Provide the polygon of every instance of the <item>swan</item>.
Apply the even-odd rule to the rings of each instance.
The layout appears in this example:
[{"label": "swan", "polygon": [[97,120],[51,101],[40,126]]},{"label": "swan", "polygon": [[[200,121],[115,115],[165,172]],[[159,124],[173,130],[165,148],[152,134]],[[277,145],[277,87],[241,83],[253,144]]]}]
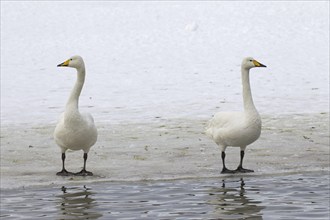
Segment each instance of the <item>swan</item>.
[{"label": "swan", "polygon": [[[241,173],[254,172],[253,170],[243,168],[243,160],[246,147],[258,139],[261,133],[261,119],[259,114],[253,103],[249,79],[249,72],[251,68],[258,67],[267,67],[251,57],[248,57],[243,59],[241,66],[241,74],[243,90],[243,94],[244,112],[219,112],[215,114],[206,127],[206,135],[213,139],[216,144],[220,147],[223,167],[221,173],[236,173],[243,172]],[[240,162],[236,170],[230,170],[225,167],[225,151],[228,146],[240,147]]]},{"label": "swan", "polygon": [[56,126],[54,133],[54,139],[57,144],[61,149],[62,157],[62,170],[56,174],[62,176],[72,175],[74,173],[68,172],[65,168],[65,153],[67,149],[74,150],[83,150],[84,154],[83,155],[84,162],[83,169],[79,172],[73,175],[90,176],[94,174],[86,170],[86,163],[88,155],[89,150],[96,142],[98,133],[92,115],[88,113],[84,114],[80,113],[78,105],[80,95],[84,84],[85,78],[85,66],[82,57],[78,56],[72,56],[71,58],[60,64],[56,67],[71,67],[77,69],[77,79],[66,104],[65,111],[61,115],[58,123]]}]

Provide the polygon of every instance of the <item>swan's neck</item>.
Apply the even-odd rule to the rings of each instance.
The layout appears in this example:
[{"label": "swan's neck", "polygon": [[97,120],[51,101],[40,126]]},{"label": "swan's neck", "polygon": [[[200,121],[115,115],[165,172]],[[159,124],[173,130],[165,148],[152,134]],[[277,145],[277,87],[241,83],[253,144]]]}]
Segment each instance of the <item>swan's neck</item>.
[{"label": "swan's neck", "polygon": [[66,105],[66,111],[69,112],[74,111],[78,111],[79,97],[81,93],[84,84],[85,78],[85,68],[83,65],[81,68],[77,69],[77,79],[73,89],[72,90],[69,98]]},{"label": "swan's neck", "polygon": [[241,73],[242,71],[242,76],[243,94],[243,98],[244,108],[245,112],[257,112],[257,111],[254,105],[252,96],[251,92],[249,76],[249,69],[242,68]]}]

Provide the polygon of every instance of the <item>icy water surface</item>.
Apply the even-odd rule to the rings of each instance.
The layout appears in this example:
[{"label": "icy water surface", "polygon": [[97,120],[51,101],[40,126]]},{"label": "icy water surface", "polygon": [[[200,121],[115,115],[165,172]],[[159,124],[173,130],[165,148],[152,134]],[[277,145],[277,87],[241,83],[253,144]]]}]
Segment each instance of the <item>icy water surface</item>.
[{"label": "icy water surface", "polygon": [[306,219],[329,219],[329,172],[315,172],[310,173],[276,176],[248,176],[220,178],[200,178],[165,181],[111,182],[95,183],[84,185],[70,185],[51,187],[31,188],[3,191],[1,199],[1,218],[6,219],[101,219],[211,219]]}]

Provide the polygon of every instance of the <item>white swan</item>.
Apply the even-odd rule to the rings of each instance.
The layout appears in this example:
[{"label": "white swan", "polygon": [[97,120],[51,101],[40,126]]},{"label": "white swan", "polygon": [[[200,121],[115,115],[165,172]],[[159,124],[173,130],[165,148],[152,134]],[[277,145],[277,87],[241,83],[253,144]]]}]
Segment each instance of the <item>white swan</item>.
[{"label": "white swan", "polygon": [[93,117],[89,114],[80,114],[78,106],[79,98],[85,79],[85,67],[83,59],[79,56],[75,56],[56,66],[60,67],[72,67],[77,69],[77,79],[73,89],[67,102],[64,113],[62,114],[54,132],[54,136],[56,143],[60,146],[62,154],[62,170],[56,174],[64,176],[74,174],[67,171],[64,166],[65,158],[65,153],[67,149],[76,150],[83,150],[84,152],[83,159],[84,157],[84,162],[83,169],[74,175],[80,175],[84,176],[89,175],[93,175],[93,173],[86,170],[86,165],[87,155],[91,147],[96,143],[97,137],[97,130],[94,123]]},{"label": "white swan", "polygon": [[[244,112],[222,112],[216,113],[209,123],[206,129],[206,134],[214,140],[216,144],[220,147],[223,166],[222,173],[249,172],[255,172],[252,170],[244,169],[242,165],[243,164],[244,152],[247,146],[255,141],[259,138],[261,131],[261,119],[254,105],[251,93],[249,78],[249,70],[254,67],[267,67],[250,57],[246,57],[241,64],[241,72],[243,91]],[[233,171],[226,168],[225,163],[225,151],[228,146],[240,147],[241,150],[240,155],[240,163],[237,169]]]}]

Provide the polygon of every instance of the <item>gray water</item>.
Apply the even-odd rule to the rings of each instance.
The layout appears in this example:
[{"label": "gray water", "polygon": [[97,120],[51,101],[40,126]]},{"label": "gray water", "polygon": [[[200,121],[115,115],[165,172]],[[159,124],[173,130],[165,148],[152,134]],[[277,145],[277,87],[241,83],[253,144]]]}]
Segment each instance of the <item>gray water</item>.
[{"label": "gray water", "polygon": [[168,181],[107,182],[82,185],[67,185],[61,186],[19,189],[2,191],[1,202],[1,218],[6,219],[268,219],[309,219],[329,219],[329,172],[313,172],[307,173],[277,176],[243,176],[239,177],[183,179]]}]

